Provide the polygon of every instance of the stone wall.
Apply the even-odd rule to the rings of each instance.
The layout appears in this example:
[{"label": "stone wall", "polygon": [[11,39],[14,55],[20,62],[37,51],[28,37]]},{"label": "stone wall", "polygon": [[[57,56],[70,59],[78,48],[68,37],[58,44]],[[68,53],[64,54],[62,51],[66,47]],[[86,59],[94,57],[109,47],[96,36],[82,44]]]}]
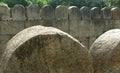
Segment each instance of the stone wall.
[{"label": "stone wall", "polygon": [[26,28],[31,26],[36,25],[52,26],[60,29],[68,33],[82,42],[85,46],[89,48],[92,42],[100,35],[106,31],[110,29],[116,28],[120,28],[120,8],[116,7],[115,8],[111,8],[105,7],[101,9],[97,7],[89,8],[85,6],[79,8],[75,6],[65,7],[67,6],[61,6],[63,5],[57,6],[54,10],[54,8],[48,5],[44,6],[41,8],[40,8],[36,5],[30,5],[27,7],[25,7],[21,5],[16,5],[12,8],[10,8],[4,5],[0,5],[0,42],[0,49],[5,47],[6,42],[13,36],[20,31]]},{"label": "stone wall", "polygon": [[[111,33],[111,31],[108,32],[105,31],[116,28],[120,28],[120,8],[117,7],[113,8],[109,8],[105,7],[101,9],[97,7],[89,8],[85,6],[80,8],[73,6],[67,7],[62,5],[58,6],[54,9],[54,8],[48,5],[44,6],[40,8],[36,5],[30,5],[27,7],[25,7],[21,5],[16,5],[12,8],[10,8],[4,5],[0,5],[0,72],[2,73],[6,73],[10,72],[11,73],[36,73],[36,71],[44,73],[50,73],[48,72],[57,73],[61,73],[59,72],[68,73],[73,73],[73,72],[77,73],[81,72],[86,73],[118,73],[120,72],[119,59],[119,42],[120,40],[118,35],[119,35],[120,30],[114,31],[114,29]],[[94,42],[93,44],[93,42],[99,35],[100,37]],[[86,49],[87,46],[88,48],[91,46],[90,50]],[[35,25],[44,25],[42,26],[33,26]],[[100,35],[105,32],[106,33],[101,36],[100,36]],[[92,56],[93,58],[93,63],[92,60]],[[92,67],[93,64],[94,70]],[[48,27],[44,27],[44,26],[48,26]],[[84,44],[86,47],[83,46]],[[26,28],[29,27],[31,28]],[[57,28],[52,28],[55,27]],[[55,29],[58,28],[60,29]]]}]

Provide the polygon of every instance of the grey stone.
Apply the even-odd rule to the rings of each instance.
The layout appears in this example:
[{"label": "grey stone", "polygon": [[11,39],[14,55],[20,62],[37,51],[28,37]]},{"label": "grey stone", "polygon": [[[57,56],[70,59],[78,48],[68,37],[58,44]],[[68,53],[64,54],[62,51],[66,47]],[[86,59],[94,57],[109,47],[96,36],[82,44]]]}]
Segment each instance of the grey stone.
[{"label": "grey stone", "polygon": [[0,20],[9,20],[10,18],[10,9],[7,5],[3,4],[1,4],[0,7]]},{"label": "grey stone", "polygon": [[34,4],[30,4],[27,8],[26,12],[27,10],[27,19],[30,20],[40,20],[40,9],[38,5]]},{"label": "grey stone", "polygon": [[75,6],[71,6],[68,8],[69,12],[69,24],[70,28],[69,26],[70,32],[70,34],[76,38],[78,39],[79,34],[77,34],[79,31],[79,23],[77,22],[81,21],[81,17],[79,8]]},{"label": "grey stone", "polygon": [[77,40],[68,34],[64,32],[52,27],[34,26],[33,26],[22,31],[17,34],[8,42],[6,47],[2,58],[0,62],[0,72],[3,73],[93,73],[92,60],[92,58],[88,52],[88,50]]},{"label": "grey stone", "polygon": [[69,32],[69,28],[68,17],[68,7],[67,7],[63,5],[60,5],[56,7],[55,12],[55,24],[53,26],[60,29],[65,32]]},{"label": "grey stone", "polygon": [[112,19],[112,15],[111,8],[107,7],[105,7],[101,9],[102,13],[103,20],[104,19]]},{"label": "grey stone", "polygon": [[112,18],[115,19],[120,19],[120,8],[119,7],[115,7],[111,9],[112,13]]},{"label": "grey stone", "polygon": [[55,12],[52,6],[48,5],[46,5],[42,7],[41,12],[42,25],[47,26],[52,26],[54,24],[55,16]]},{"label": "grey stone", "polygon": [[94,19],[101,19],[102,15],[101,17],[101,12],[100,8],[96,7],[92,7],[94,8],[91,8],[91,18]]},{"label": "grey stone", "polygon": [[61,19],[68,19],[68,8],[66,6],[60,5],[56,7],[55,11],[55,15],[56,19],[60,20]]},{"label": "grey stone", "polygon": [[55,12],[52,6],[48,5],[46,5],[42,7],[41,12],[41,18],[44,19],[49,20],[53,20],[55,18],[54,15],[55,17],[54,13],[55,15],[54,11]]},{"label": "grey stone", "polygon": [[80,8],[80,10],[82,17],[83,20],[90,20],[91,19],[91,15],[90,8],[86,6],[84,6]]},{"label": "grey stone", "polygon": [[26,15],[25,8],[23,5],[18,4],[14,6],[12,12],[12,19],[15,20],[19,20],[17,21],[24,20],[22,21],[26,20],[26,16],[25,13]]}]

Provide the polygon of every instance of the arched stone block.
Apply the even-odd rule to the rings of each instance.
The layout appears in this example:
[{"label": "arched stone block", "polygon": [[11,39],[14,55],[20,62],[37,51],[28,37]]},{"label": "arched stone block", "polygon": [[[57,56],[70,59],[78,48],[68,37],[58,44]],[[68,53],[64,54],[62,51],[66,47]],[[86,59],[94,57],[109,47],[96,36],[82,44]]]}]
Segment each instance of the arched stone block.
[{"label": "arched stone block", "polygon": [[41,12],[41,18],[44,19],[50,19],[48,20],[54,19],[55,14],[54,16],[55,13],[54,12],[54,8],[53,7],[49,5],[46,5],[42,7]]},{"label": "arched stone block", "polygon": [[81,17],[79,8],[75,6],[71,6],[68,8],[69,12],[69,20],[81,20]]},{"label": "arched stone block", "polygon": [[14,6],[12,12],[12,16],[13,20],[26,20],[26,16],[25,13],[26,15],[25,11],[25,7],[22,5],[18,4]]},{"label": "arched stone block", "polygon": [[40,10],[39,6],[34,4],[35,5],[32,4],[28,6],[27,9],[27,19],[30,20],[39,20],[40,18]]},{"label": "arched stone block", "polygon": [[103,20],[104,19],[112,19],[112,15],[111,8],[107,7],[105,7],[101,9],[102,13]]},{"label": "arched stone block", "polygon": [[[111,12],[111,8],[110,7],[105,7],[101,9],[102,12],[102,18],[103,18],[104,25],[103,25],[104,28],[103,28],[103,32],[106,32],[107,30],[110,30],[111,28],[113,28],[114,23],[113,23],[114,21],[112,20],[112,12]],[[113,24],[113,25],[112,24]]]},{"label": "arched stone block", "polygon": [[95,69],[94,73],[120,73],[120,29],[114,29],[106,32],[97,39],[95,41],[90,48],[90,52],[93,58],[94,71]]},{"label": "arched stone block", "polygon": [[91,18],[94,19],[101,19],[101,12],[100,8],[96,7],[92,7],[94,8],[91,8]]},{"label": "arched stone block", "polygon": [[55,12],[55,24],[53,26],[60,29],[65,32],[69,32],[69,27],[68,14],[68,7],[63,5],[60,5],[56,7]]},{"label": "arched stone block", "polygon": [[37,26],[33,26],[22,31],[17,34],[8,42],[2,58],[0,62],[0,72],[3,73],[93,73],[92,62],[92,60],[90,54],[89,54],[87,49],[78,41],[71,36],[66,33],[59,30],[55,28],[49,27]]},{"label": "arched stone block", "polygon": [[120,8],[119,7],[115,7],[111,9],[112,13],[112,18],[115,19],[120,19]]},{"label": "arched stone block", "polygon": [[85,6],[84,6],[80,8],[80,10],[82,17],[83,20],[87,20],[91,19],[91,13],[89,7]]},{"label": "arched stone block", "polygon": [[79,24],[80,26],[79,21],[81,21],[80,9],[78,7],[74,6],[71,6],[68,8],[69,12],[69,26],[70,34],[76,38],[78,39],[79,35],[80,34],[76,34],[79,32]]},{"label": "arched stone block", "polygon": [[68,19],[68,8],[66,6],[60,5],[56,7],[55,12],[56,19],[59,19],[57,20],[62,19]]},{"label": "arched stone block", "polygon": [[10,9],[7,5],[3,4],[1,4],[0,7],[0,20],[9,20],[10,18]]},{"label": "arched stone block", "polygon": [[46,6],[43,6],[41,10],[41,14],[42,24],[45,26],[52,26],[54,23],[55,16],[55,12],[53,7],[49,5],[44,5]]}]

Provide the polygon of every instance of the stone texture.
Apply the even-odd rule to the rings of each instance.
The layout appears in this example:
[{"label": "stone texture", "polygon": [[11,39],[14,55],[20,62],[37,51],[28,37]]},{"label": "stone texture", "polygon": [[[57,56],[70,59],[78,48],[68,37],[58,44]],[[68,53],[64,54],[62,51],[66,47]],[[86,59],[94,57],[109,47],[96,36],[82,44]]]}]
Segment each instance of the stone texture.
[{"label": "stone texture", "polygon": [[41,12],[42,25],[47,26],[52,26],[54,24],[55,16],[55,12],[53,7],[49,5],[46,5],[42,7]]},{"label": "stone texture", "polygon": [[111,9],[112,13],[112,18],[115,19],[120,19],[120,8],[116,7],[115,7]]},{"label": "stone texture", "polygon": [[12,10],[12,19],[14,20],[18,20],[18,21],[22,20],[26,20],[26,17],[25,13],[26,15],[25,8],[23,5],[18,4],[14,6]]},{"label": "stone texture", "polygon": [[102,15],[101,17],[101,11],[98,7],[94,7],[92,8],[91,9],[91,18],[94,19],[101,19]]},{"label": "stone texture", "polygon": [[71,6],[68,8],[69,12],[69,20],[81,20],[81,16],[79,8],[75,6]]},{"label": "stone texture", "polygon": [[93,73],[92,63],[92,59],[86,48],[78,41],[68,34],[61,31],[55,28],[49,27],[37,26],[33,26],[22,31],[17,34],[8,42],[2,58],[0,62],[1,62],[0,72],[3,73]]},{"label": "stone texture", "polygon": [[79,32],[79,23],[77,22],[81,21],[81,17],[79,8],[75,6],[72,6],[68,8],[69,10],[69,23],[70,29],[69,27],[70,31],[70,33],[73,37],[74,34],[74,37],[78,39],[79,35],[80,34],[76,34]]},{"label": "stone texture", "polygon": [[83,20],[87,20],[91,19],[91,14],[90,9],[86,6],[84,6],[80,8],[80,10],[82,17]]},{"label": "stone texture", "polygon": [[63,5],[60,5],[56,7],[55,12],[55,24],[53,26],[58,28],[65,32],[69,32],[69,28],[68,17],[68,7],[67,7]]},{"label": "stone texture", "polygon": [[103,20],[104,19],[112,19],[112,15],[111,8],[107,7],[105,7],[101,9],[102,13]]},{"label": "stone texture", "polygon": [[62,19],[68,19],[68,8],[66,6],[60,5],[56,7],[55,11],[55,15],[56,19],[59,19],[57,20]]},{"label": "stone texture", "polygon": [[26,12],[27,10],[27,19],[30,20],[39,20],[40,18],[40,10],[39,6],[34,4],[35,5],[32,4],[28,6]]},{"label": "stone texture", "polygon": [[10,9],[7,5],[3,4],[1,4],[0,7],[0,20],[9,20],[10,18]]},{"label": "stone texture", "polygon": [[110,19],[112,19],[112,15],[111,8],[107,7],[105,7],[101,9],[102,15],[103,21],[104,19],[104,23],[103,28],[104,26],[103,32],[107,32],[105,31],[112,29],[114,24],[111,23],[114,22]]},{"label": "stone texture", "polygon": [[1,21],[0,24],[1,24],[0,27],[0,34],[4,34],[4,35],[8,34],[12,34],[12,35],[16,34],[20,31],[24,29],[25,29],[25,22],[17,21]]},{"label": "stone texture", "polygon": [[41,12],[41,18],[44,19],[52,19],[50,20],[54,19],[54,15],[55,17],[54,13],[55,15],[53,7],[49,5],[46,5],[42,7]]},{"label": "stone texture", "polygon": [[[103,33],[105,26],[104,27],[105,21],[103,20],[92,20],[91,24],[93,25],[93,32],[94,32],[93,36],[96,37],[100,36],[102,33],[103,35]],[[90,28],[92,28],[91,26]]]},{"label": "stone texture", "polygon": [[90,52],[93,58],[93,59],[94,71],[95,69],[94,73],[120,73],[120,55],[119,57],[120,53],[120,29],[112,29],[114,30],[110,30],[106,32],[96,39],[95,41],[90,48]]}]

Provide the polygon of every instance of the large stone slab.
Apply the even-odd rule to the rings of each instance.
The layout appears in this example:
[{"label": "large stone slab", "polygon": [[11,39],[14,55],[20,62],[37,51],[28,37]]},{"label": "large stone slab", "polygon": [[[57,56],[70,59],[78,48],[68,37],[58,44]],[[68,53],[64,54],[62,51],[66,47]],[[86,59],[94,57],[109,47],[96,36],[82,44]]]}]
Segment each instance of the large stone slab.
[{"label": "large stone slab", "polygon": [[33,26],[22,31],[17,34],[9,41],[8,42],[3,55],[0,62],[0,72],[3,73],[93,73],[92,60],[90,54],[89,54],[87,49],[77,40],[68,34],[62,31],[55,28],[49,27],[37,26]]},{"label": "large stone slab", "polygon": [[10,9],[7,5],[3,4],[0,4],[0,20],[10,20]]},{"label": "large stone slab", "polygon": [[106,32],[97,39],[95,41],[90,48],[90,52],[93,58],[93,61],[94,65],[93,63],[94,67],[94,71],[95,69],[94,73],[120,73],[120,29],[114,29]]}]

